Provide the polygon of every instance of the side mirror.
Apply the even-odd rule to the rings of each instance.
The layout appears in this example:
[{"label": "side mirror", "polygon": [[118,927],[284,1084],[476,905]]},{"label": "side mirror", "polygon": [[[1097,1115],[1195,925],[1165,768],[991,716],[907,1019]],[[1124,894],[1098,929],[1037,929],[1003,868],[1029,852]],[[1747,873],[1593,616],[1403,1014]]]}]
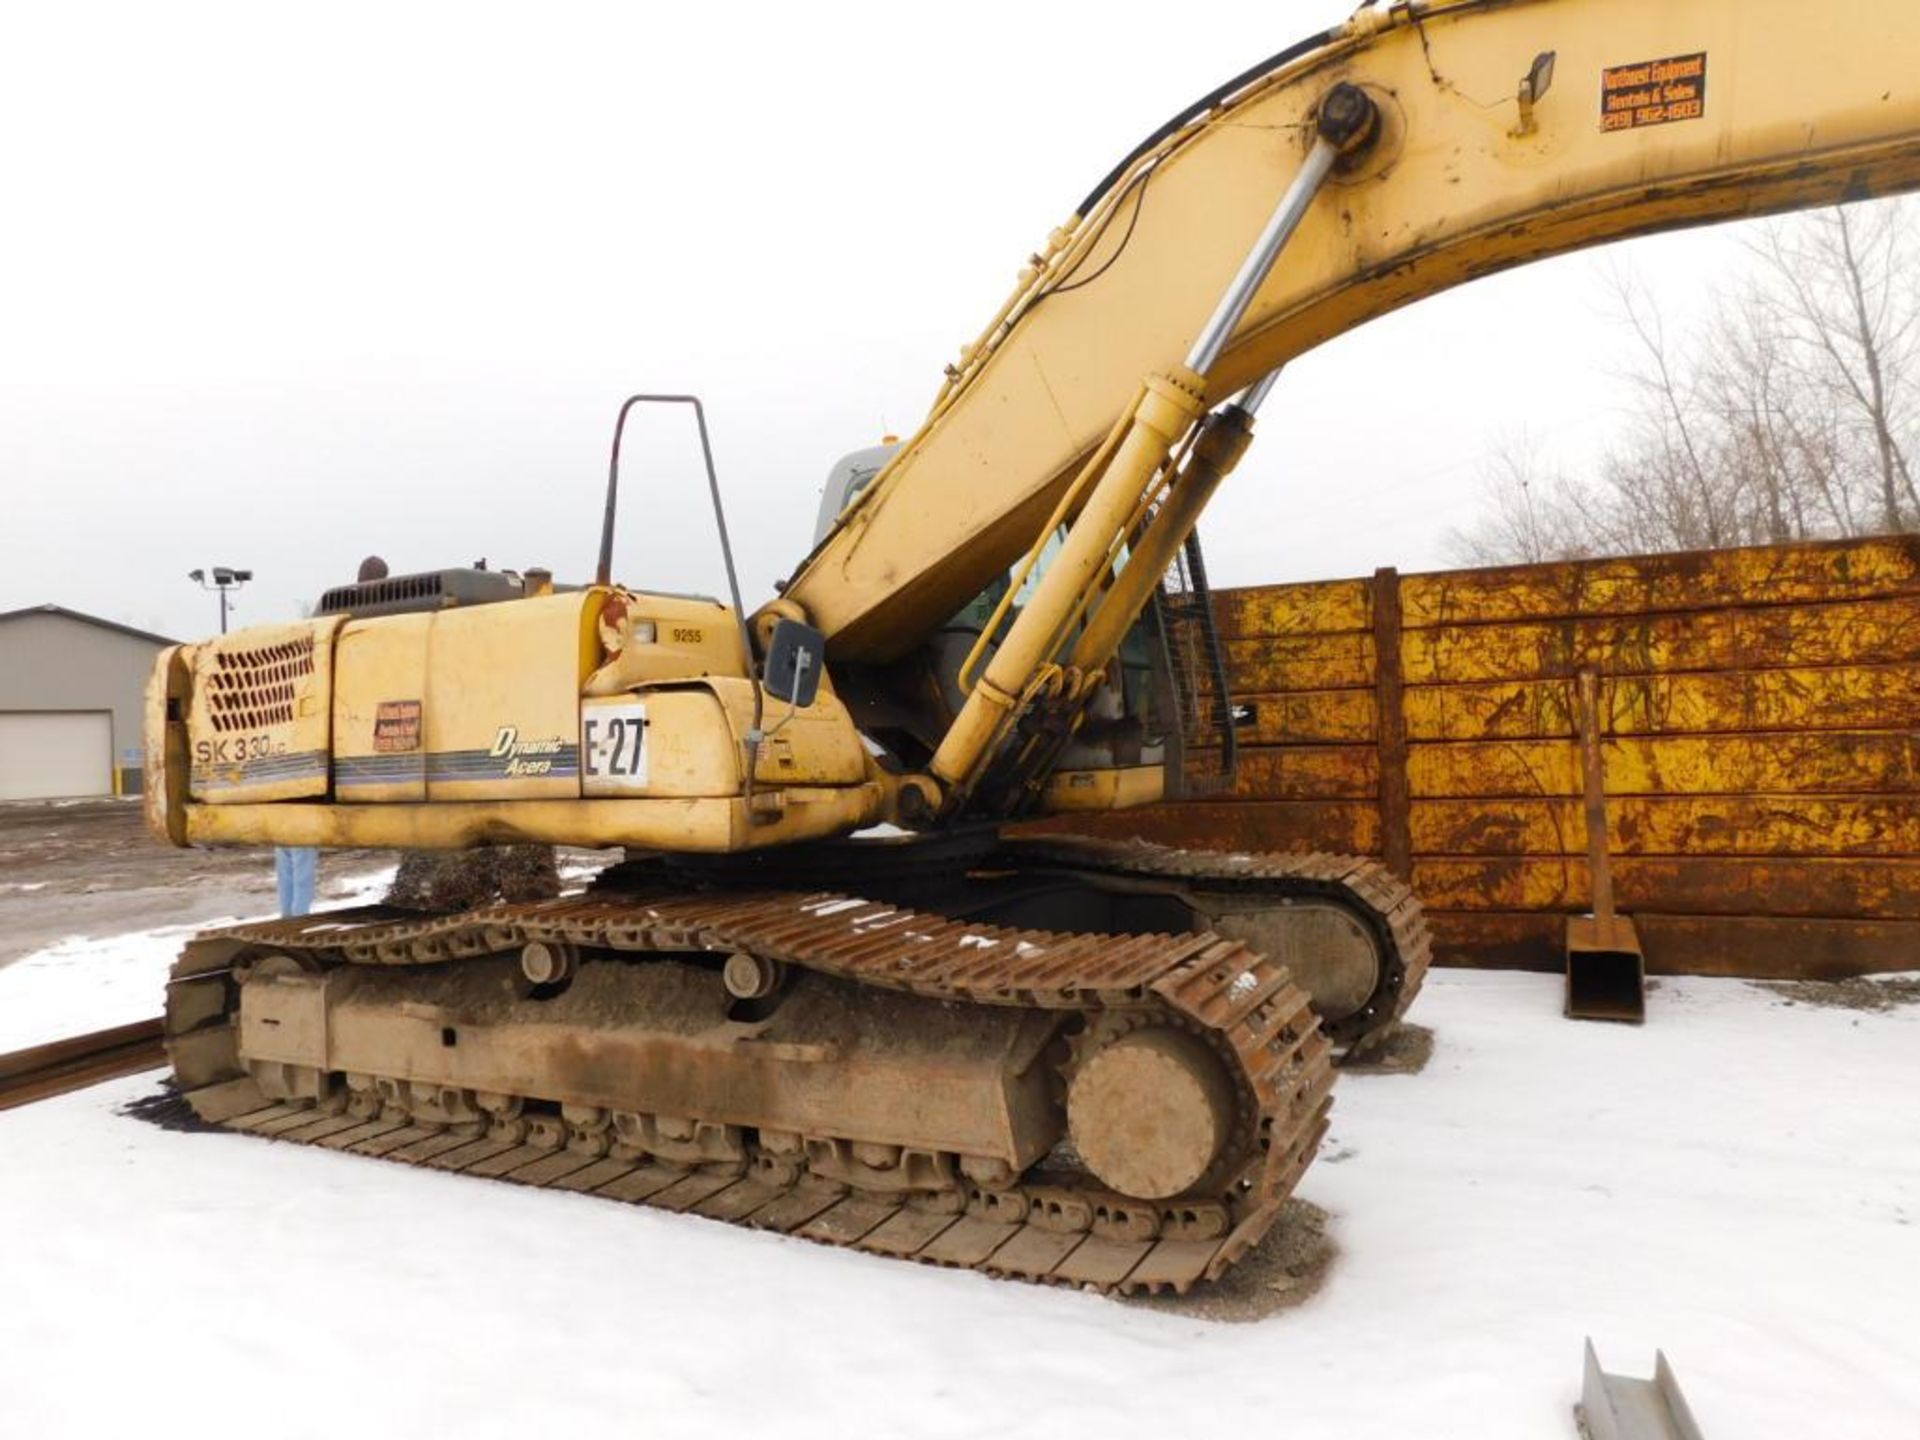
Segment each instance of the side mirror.
[{"label": "side mirror", "polygon": [[795,620],[783,618],[777,622],[772,634],[764,667],[764,685],[769,694],[798,708],[811,707],[817,694],[824,667],[825,637],[819,630]]}]

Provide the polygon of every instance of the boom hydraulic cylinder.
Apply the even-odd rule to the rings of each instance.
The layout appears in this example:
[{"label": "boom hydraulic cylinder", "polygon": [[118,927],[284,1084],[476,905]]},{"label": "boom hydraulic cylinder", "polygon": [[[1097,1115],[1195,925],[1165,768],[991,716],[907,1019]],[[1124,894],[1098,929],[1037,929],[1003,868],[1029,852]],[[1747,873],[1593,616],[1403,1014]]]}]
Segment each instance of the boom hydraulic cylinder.
[{"label": "boom hydraulic cylinder", "polygon": [[951,811],[965,800],[1029,697],[1068,642],[1089,595],[1098,592],[1102,570],[1111,570],[1116,549],[1135,525],[1170,455],[1206,412],[1206,378],[1339,158],[1366,145],[1378,123],[1374,102],[1358,87],[1343,83],[1332,88],[1319,106],[1314,144],[1182,363],[1148,378],[1126,424],[1126,432],[1074,518],[1061,549],[1006,632],[930,762],[929,770],[943,787],[945,808]]}]

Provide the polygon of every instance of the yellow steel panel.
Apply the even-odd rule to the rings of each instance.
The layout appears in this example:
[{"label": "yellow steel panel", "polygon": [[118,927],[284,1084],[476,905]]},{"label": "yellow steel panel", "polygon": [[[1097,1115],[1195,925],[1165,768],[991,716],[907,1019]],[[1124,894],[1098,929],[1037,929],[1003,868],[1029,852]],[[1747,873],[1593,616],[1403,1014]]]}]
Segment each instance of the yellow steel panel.
[{"label": "yellow steel panel", "polygon": [[1371,583],[1361,578],[1222,590],[1216,593],[1215,612],[1221,634],[1229,638],[1260,639],[1286,635],[1321,634],[1372,630]]},{"label": "yellow steel panel", "polygon": [[[1920,738],[1906,733],[1830,731],[1713,737],[1630,737],[1606,741],[1602,749],[1608,795],[1719,794],[1753,792],[1792,793],[1913,791],[1920,776]],[[1581,794],[1580,764],[1572,741],[1493,741],[1413,745],[1409,753],[1409,778],[1414,796],[1551,797]]]},{"label": "yellow steel panel", "polygon": [[[1608,801],[1609,847],[1613,855],[1833,856],[1920,856],[1920,795],[1813,796],[1744,794],[1716,796],[1617,797]],[[1478,800],[1421,800],[1410,808],[1410,830],[1415,854],[1425,857],[1477,855],[1534,856],[1584,855],[1586,840],[1584,806],[1572,798],[1556,800],[1507,800],[1493,806]],[[1337,833],[1345,827],[1343,818],[1329,814],[1327,824]]]},{"label": "yellow steel panel", "polygon": [[1882,600],[1648,616],[1579,618],[1549,623],[1462,625],[1407,631],[1403,638],[1403,672],[1409,684],[1473,682],[1570,676],[1587,667],[1609,674],[1847,665],[1920,659],[1920,596]]},{"label": "yellow steel panel", "polygon": [[[1920,861],[1901,859],[1857,859],[1647,858],[1625,857],[1612,865],[1616,900],[1622,910],[1685,914],[1741,915],[1762,914],[1847,918],[1920,919]],[[1547,859],[1416,860],[1412,885],[1427,905],[1440,910],[1549,911],[1578,912],[1591,906],[1591,889],[1585,860],[1570,857]]]},{"label": "yellow steel panel", "polygon": [[[1920,728],[1920,665],[1900,664],[1601,678],[1600,705],[1603,732],[1617,734],[1729,733],[1741,731],[1894,728]],[[1574,681],[1573,680],[1410,686],[1403,699],[1408,734],[1412,741],[1568,737],[1574,730]],[[1332,738],[1337,716],[1350,721],[1347,708],[1333,701],[1359,692],[1286,696],[1291,704],[1276,708],[1280,725],[1295,716],[1303,738]],[[1260,706],[1260,740],[1283,738],[1266,730],[1264,697],[1236,697]]]},{"label": "yellow steel panel", "polygon": [[[1730,606],[1783,605],[1920,597],[1920,538],[1895,536],[1713,551],[1409,574],[1400,577],[1403,622],[1407,629],[1590,617],[1693,613]],[[1356,578],[1227,589],[1216,593],[1216,616],[1223,636],[1236,640],[1367,631],[1371,628],[1370,580]]]},{"label": "yellow steel panel", "polygon": [[[1900,664],[1602,678],[1602,725],[1608,734],[1724,733],[1762,730],[1920,727],[1920,665]],[[1573,733],[1572,679],[1411,685],[1403,701],[1408,738],[1415,741],[1567,737]],[[1234,699],[1253,713],[1238,731],[1242,744],[1375,743],[1375,700],[1371,689],[1263,691],[1254,688],[1243,672],[1263,669],[1256,665],[1235,672]]]},{"label": "yellow steel panel", "polygon": [[424,708],[427,691],[428,640],[435,617],[434,611],[351,621],[341,630],[335,649],[333,740],[335,797],[342,802],[416,801],[425,799],[428,755]]},{"label": "yellow steel panel", "polygon": [[[1769,915],[1727,916],[1660,915],[1642,912],[1634,916],[1635,929],[1646,950],[1648,973],[1737,976],[1788,979],[1837,979],[1866,973],[1907,970],[1920,946],[1920,921],[1816,918]],[[1553,913],[1427,911],[1437,956],[1444,964],[1560,972],[1564,966],[1565,916]]]},{"label": "yellow steel panel", "polygon": [[1251,713],[1236,729],[1240,745],[1321,744],[1373,744],[1375,740],[1375,699],[1371,689],[1353,689],[1258,693],[1234,686],[1234,701]]},{"label": "yellow steel panel", "polygon": [[[1920,796],[1723,795],[1717,796],[1619,797],[1609,802],[1609,846],[1615,856],[1920,857]],[[1021,827],[1038,833],[1061,832],[1130,836],[1201,850],[1331,851],[1377,855],[1382,845],[1378,808],[1371,800],[1257,800],[1238,801],[1176,801],[1106,816],[1066,816]],[[1585,856],[1585,824],[1583,803],[1570,798],[1553,800],[1419,800],[1410,807],[1410,834],[1418,858]]]},{"label": "yellow steel panel", "polygon": [[1373,796],[1378,789],[1378,755],[1371,747],[1349,746],[1253,747],[1240,752],[1234,795],[1251,799],[1345,799]]},{"label": "yellow steel panel", "polygon": [[1905,536],[1579,561],[1409,575],[1402,578],[1402,618],[1408,628],[1512,620],[1695,611],[1717,606],[1754,603],[1776,604],[1920,595],[1920,538]]},{"label": "yellow steel panel", "polygon": [[1252,640],[1225,640],[1224,647],[1236,690],[1257,693],[1371,687],[1374,683],[1374,646],[1371,634],[1352,634],[1289,636]]},{"label": "yellow steel panel", "polygon": [[432,800],[549,799],[579,796],[579,706],[600,592],[582,591],[436,612],[432,618],[424,713],[428,761],[427,792]]}]

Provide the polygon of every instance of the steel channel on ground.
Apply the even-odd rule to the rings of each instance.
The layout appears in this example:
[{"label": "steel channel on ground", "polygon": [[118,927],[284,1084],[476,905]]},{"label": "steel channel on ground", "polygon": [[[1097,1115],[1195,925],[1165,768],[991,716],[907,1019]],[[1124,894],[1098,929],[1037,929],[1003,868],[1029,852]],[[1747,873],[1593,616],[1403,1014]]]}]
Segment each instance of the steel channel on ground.
[{"label": "steel channel on ground", "polygon": [[0,1056],[0,1111],[90,1086],[104,1080],[164,1066],[168,1061],[163,1045],[162,1020],[155,1018],[23,1049]]}]

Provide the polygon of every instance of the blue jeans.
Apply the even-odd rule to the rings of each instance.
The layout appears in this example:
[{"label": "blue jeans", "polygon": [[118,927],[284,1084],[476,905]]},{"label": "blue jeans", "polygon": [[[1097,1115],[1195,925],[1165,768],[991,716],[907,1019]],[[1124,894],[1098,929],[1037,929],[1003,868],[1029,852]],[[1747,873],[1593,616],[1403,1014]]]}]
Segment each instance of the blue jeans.
[{"label": "blue jeans", "polygon": [[284,917],[305,916],[311,909],[315,891],[317,851],[314,847],[283,847],[276,847],[275,864],[280,913]]}]

